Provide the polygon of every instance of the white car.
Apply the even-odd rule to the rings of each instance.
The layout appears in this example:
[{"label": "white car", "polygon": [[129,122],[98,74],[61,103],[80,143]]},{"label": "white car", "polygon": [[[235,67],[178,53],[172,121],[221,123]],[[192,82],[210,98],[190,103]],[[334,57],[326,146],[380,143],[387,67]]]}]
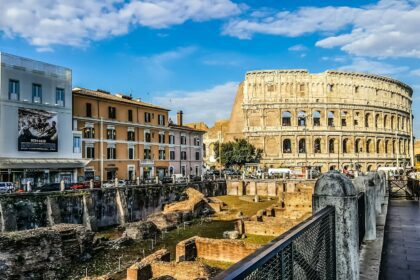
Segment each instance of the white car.
[{"label": "white car", "polygon": [[0,182],[0,193],[10,193],[14,191],[14,187],[13,183],[9,182]]}]

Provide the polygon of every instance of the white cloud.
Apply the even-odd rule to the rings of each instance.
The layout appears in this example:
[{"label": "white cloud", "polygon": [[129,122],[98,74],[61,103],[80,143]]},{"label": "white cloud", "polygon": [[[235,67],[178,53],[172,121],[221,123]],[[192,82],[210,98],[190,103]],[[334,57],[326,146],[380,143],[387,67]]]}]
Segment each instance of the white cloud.
[{"label": "white cloud", "polygon": [[304,52],[308,50],[309,49],[305,46],[301,44],[297,44],[297,45],[292,46],[288,48],[289,51],[300,52]]},{"label": "white cloud", "polygon": [[411,71],[410,70],[410,75],[420,77],[420,69],[415,69]]},{"label": "white cloud", "polygon": [[172,62],[180,60],[190,56],[196,52],[198,48],[194,46],[188,46],[186,47],[179,47],[175,49],[149,56],[135,57],[135,60],[139,62],[143,67],[144,70],[148,72],[152,76],[161,79],[165,78],[172,73],[169,67]]},{"label": "white cloud", "polygon": [[359,57],[353,59],[351,64],[342,66],[338,69],[343,70],[375,74],[384,75],[395,75],[406,72],[410,69],[405,66],[396,66],[379,61],[371,60]]},{"label": "white cloud", "polygon": [[209,125],[212,125],[216,120],[229,118],[238,86],[239,82],[229,82],[215,86],[211,88],[199,91],[193,91],[189,92],[183,91],[173,91],[154,97],[153,102],[167,108],[171,109],[172,120],[176,120],[175,114],[178,110],[182,110],[184,113],[184,123],[203,121]]},{"label": "white cloud", "polygon": [[125,34],[132,28],[139,26],[154,28],[165,28],[191,20],[196,21],[203,21],[223,18],[240,13],[241,7],[229,0],[127,0],[93,0],[85,1],[63,0],[0,0],[0,31],[10,37],[18,36],[24,38],[31,44],[43,49],[52,45],[86,46],[91,40],[99,40],[113,36]]},{"label": "white cloud", "polygon": [[261,17],[251,17],[243,19],[234,19],[224,26],[224,34],[244,39],[248,39],[257,33],[294,37],[319,31],[324,38],[316,43],[317,47],[329,48],[338,47],[350,54],[360,56],[383,57],[413,57],[420,58],[420,45],[418,41],[420,34],[420,0],[381,0],[377,4],[365,6],[359,8],[347,7],[324,7],[320,8],[304,7],[294,11],[285,11],[279,12],[273,16]]}]

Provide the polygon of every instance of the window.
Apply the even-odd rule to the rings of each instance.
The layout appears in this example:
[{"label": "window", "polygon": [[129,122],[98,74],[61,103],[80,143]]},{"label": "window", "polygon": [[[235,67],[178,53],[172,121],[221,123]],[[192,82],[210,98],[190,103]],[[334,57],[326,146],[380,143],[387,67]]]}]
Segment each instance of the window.
[{"label": "window", "polygon": [[129,130],[127,133],[127,140],[130,141],[135,141],[135,132],[133,130]]},{"label": "window", "polygon": [[175,160],[175,151],[170,151],[170,160]]},{"label": "window", "polygon": [[381,141],[382,140],[378,139],[376,145],[376,153],[379,154],[381,149]]},{"label": "window", "polygon": [[59,107],[60,106],[64,107],[65,105],[65,92],[63,88],[56,88],[56,103]]},{"label": "window", "polygon": [[158,118],[158,124],[161,125],[165,125],[165,115],[160,115],[159,113]]},{"label": "window", "polygon": [[85,127],[83,131],[83,137],[87,139],[90,139],[95,138],[95,129],[92,127]]},{"label": "window", "polygon": [[160,149],[159,152],[159,160],[165,160],[166,158],[166,151],[164,149]]},{"label": "window", "polygon": [[115,140],[116,138],[116,132],[115,128],[108,128],[107,131],[107,139],[111,140]]},{"label": "window", "polygon": [[282,113],[282,126],[291,126],[291,113],[287,111]]},{"label": "window", "polygon": [[315,138],[314,145],[314,153],[321,153],[321,139],[317,138],[316,140]]},{"label": "window", "polygon": [[200,153],[201,152],[197,151],[195,153],[195,159],[196,161],[200,160]]},{"label": "window", "polygon": [[283,142],[283,153],[291,153],[291,140],[289,139],[285,139]]},{"label": "window", "polygon": [[372,151],[372,146],[371,148],[372,144],[372,140],[370,139],[368,139],[366,143],[366,153],[371,153]]},{"label": "window", "polygon": [[186,166],[181,166],[181,170],[182,176],[185,176],[186,174]]},{"label": "window", "polygon": [[145,142],[149,142],[150,144],[151,140],[151,136],[150,132],[145,132]]},{"label": "window", "polygon": [[150,160],[151,158],[151,152],[150,148],[144,148],[144,159],[146,160]]},{"label": "window", "polygon": [[159,143],[165,143],[165,134],[163,133],[159,133]]},{"label": "window", "polygon": [[328,112],[328,126],[330,126],[330,127],[334,126],[334,113],[332,112]]},{"label": "window", "polygon": [[128,121],[131,122],[133,121],[133,111],[132,110],[128,110]]},{"label": "window", "polygon": [[90,103],[86,103],[86,117],[92,117],[92,104]]},{"label": "window", "polygon": [[334,153],[335,143],[335,139],[330,139],[329,142],[329,153]]},{"label": "window", "polygon": [[74,136],[73,139],[73,153],[77,153],[77,154],[81,152],[81,138],[78,136]]},{"label": "window", "polygon": [[365,115],[365,126],[366,128],[370,127],[370,115],[371,114],[367,113]]},{"label": "window", "polygon": [[169,144],[175,144],[175,136],[173,135],[169,135]]},{"label": "window", "polygon": [[298,152],[301,153],[306,153],[306,143],[305,139],[300,139],[298,143]]},{"label": "window", "polygon": [[185,135],[181,135],[180,139],[181,145],[186,145],[187,140],[186,142],[186,136]]},{"label": "window", "polygon": [[321,115],[319,111],[315,111],[313,114],[313,126],[320,126],[321,124]]},{"label": "window", "polygon": [[32,102],[37,103],[42,103],[42,86],[39,84],[33,84],[32,87]]},{"label": "window", "polygon": [[134,158],[134,148],[133,146],[129,146],[128,149],[128,159],[133,160]]},{"label": "window", "polygon": [[330,84],[327,85],[328,92],[333,92],[334,90],[334,85]]},{"label": "window", "polygon": [[116,151],[115,146],[109,146],[107,149],[107,159],[116,159]]},{"label": "window", "polygon": [[347,149],[348,145],[348,139],[343,139],[342,146],[342,152],[344,153],[348,153],[348,147]]},{"label": "window", "polygon": [[108,113],[109,119],[115,119],[116,117],[116,108],[114,107],[108,107]]},{"label": "window", "polygon": [[90,159],[94,159],[95,155],[94,146],[87,146],[86,149],[86,158]]},{"label": "window", "polygon": [[378,128],[379,126],[379,121],[380,115],[378,114],[376,114],[375,119],[375,128]]},{"label": "window", "polygon": [[347,127],[347,112],[342,112],[341,115],[341,126],[345,127],[346,125]]},{"label": "window", "polygon": [[20,85],[19,81],[15,80],[9,80],[9,100],[19,100],[20,98]]},{"label": "window", "polygon": [[180,153],[181,157],[181,160],[187,160],[187,152],[185,151],[181,151],[181,155]]},{"label": "window", "polygon": [[359,91],[359,86],[355,86],[355,93],[358,93]]},{"label": "window", "polygon": [[194,140],[194,146],[200,146],[200,139],[197,137],[195,137]]},{"label": "window", "polygon": [[362,149],[360,144],[361,140],[359,139],[357,139],[355,143],[355,153],[363,152],[362,151]]},{"label": "window", "polygon": [[144,118],[146,123],[150,123],[151,121],[151,113],[147,112],[144,113]]},{"label": "window", "polygon": [[302,111],[298,113],[298,126],[306,126],[306,113]]}]

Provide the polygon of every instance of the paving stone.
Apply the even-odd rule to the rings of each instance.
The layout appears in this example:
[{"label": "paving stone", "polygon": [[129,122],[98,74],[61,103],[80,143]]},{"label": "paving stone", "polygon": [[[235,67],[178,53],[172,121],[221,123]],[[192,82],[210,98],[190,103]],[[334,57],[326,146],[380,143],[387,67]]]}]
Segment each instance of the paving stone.
[{"label": "paving stone", "polygon": [[386,225],[380,272],[380,279],[385,280],[389,279],[396,280],[420,280],[420,206],[418,201],[398,200],[390,200]]}]

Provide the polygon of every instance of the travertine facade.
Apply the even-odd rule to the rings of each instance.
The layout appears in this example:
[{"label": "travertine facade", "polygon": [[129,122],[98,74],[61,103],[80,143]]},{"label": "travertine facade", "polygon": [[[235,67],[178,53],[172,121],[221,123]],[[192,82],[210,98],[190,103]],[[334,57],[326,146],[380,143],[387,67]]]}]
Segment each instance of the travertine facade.
[{"label": "travertine facade", "polygon": [[261,165],[267,167],[294,166],[317,166],[323,171],[333,168],[352,168],[359,162],[363,171],[374,170],[381,166],[412,165],[413,146],[412,135],[412,89],[404,83],[388,78],[374,75],[337,71],[328,71],[317,74],[311,74],[305,70],[264,70],[247,72],[244,82],[240,84],[231,115],[228,131],[224,137],[225,141],[244,136],[253,144],[264,151]]}]

